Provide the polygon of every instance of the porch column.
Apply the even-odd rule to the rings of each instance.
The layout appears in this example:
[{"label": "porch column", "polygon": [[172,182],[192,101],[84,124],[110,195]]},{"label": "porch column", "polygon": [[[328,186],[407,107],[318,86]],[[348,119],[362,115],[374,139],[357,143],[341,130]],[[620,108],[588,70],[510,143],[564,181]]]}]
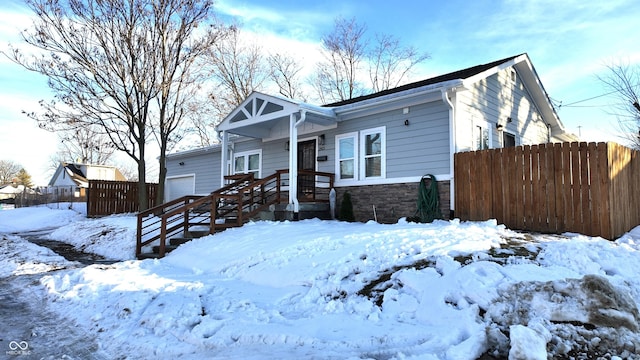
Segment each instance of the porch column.
[{"label": "porch column", "polygon": [[289,203],[291,206],[294,213],[294,218],[297,219],[297,215],[299,212],[299,202],[297,198],[298,188],[298,146],[297,142],[298,136],[298,127],[306,121],[306,111],[302,109],[299,113],[300,115],[298,120],[296,120],[297,117],[295,113],[290,115],[290,138],[289,169],[289,176],[290,180],[289,189]]},{"label": "porch column", "polygon": [[299,213],[299,204],[297,198],[297,188],[298,180],[297,182],[298,175],[297,158],[298,154],[297,147],[297,139],[296,114],[292,113],[290,116],[290,125],[289,148],[289,202],[291,209],[295,213]]},{"label": "porch column", "polygon": [[228,168],[227,164],[229,159],[228,144],[229,137],[227,131],[222,131],[221,148],[221,183],[220,187],[225,187],[225,176],[228,175]]}]

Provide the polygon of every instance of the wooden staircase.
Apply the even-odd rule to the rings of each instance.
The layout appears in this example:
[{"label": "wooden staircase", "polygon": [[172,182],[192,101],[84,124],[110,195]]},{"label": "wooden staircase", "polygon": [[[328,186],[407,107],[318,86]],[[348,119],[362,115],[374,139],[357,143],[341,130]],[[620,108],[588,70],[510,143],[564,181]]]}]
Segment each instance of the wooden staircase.
[{"label": "wooden staircase", "polygon": [[[136,259],[161,258],[180,245],[190,240],[242,225],[252,219],[259,217],[262,212],[275,210],[277,204],[282,204],[288,197],[288,170],[280,170],[264,179],[255,179],[252,174],[245,174],[230,176],[226,179],[233,182],[206,196],[184,196],[139,213],[137,217],[137,230]],[[333,186],[333,174],[329,173],[312,172],[299,170],[309,176],[314,176],[317,184],[324,184],[310,196],[306,196],[303,201],[328,203],[328,192]]]}]

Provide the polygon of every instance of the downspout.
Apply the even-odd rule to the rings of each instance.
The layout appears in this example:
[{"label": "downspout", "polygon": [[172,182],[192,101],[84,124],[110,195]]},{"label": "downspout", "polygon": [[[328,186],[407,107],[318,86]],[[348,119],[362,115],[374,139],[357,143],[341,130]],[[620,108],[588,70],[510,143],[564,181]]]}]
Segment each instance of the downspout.
[{"label": "downspout", "polygon": [[446,88],[441,88],[441,92],[443,101],[448,105],[449,109],[448,114],[449,118],[450,130],[450,171],[451,175],[450,182],[450,218],[452,218],[455,210],[455,184],[454,161],[454,154],[458,151],[457,144],[456,132],[455,115],[455,108],[447,95],[447,91]]},{"label": "downspout", "polygon": [[293,206],[294,218],[297,218],[297,214],[299,213],[299,202],[297,198],[298,180],[298,153],[297,151],[298,127],[306,121],[306,110],[301,110],[301,115],[299,120],[295,121],[295,114],[290,114],[290,139],[289,168],[289,203]]}]

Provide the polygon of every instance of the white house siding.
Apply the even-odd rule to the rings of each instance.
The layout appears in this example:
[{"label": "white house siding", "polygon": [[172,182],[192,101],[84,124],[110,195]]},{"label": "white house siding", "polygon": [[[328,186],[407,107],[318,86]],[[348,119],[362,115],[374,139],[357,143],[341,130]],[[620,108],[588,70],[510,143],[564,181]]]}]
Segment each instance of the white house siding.
[{"label": "white house siding", "polygon": [[[476,125],[486,123],[490,132],[490,148],[502,147],[501,134],[496,128],[496,123],[499,122],[505,126],[504,131],[515,134],[517,145],[544,143],[548,141],[548,130],[540,112],[535,106],[529,93],[516,73],[516,81],[511,81],[511,67],[477,82],[468,90],[463,90],[456,93],[457,110],[456,117],[456,127],[458,151],[464,151],[475,150],[474,136],[473,132]],[[512,118],[512,123],[507,123],[507,118]]]},{"label": "white house siding", "polygon": [[[220,152],[220,148],[206,148],[167,157],[167,178],[195,175],[195,194],[205,195],[219,188],[221,179]],[[180,162],[185,163],[180,166]]]},{"label": "white house siding", "polygon": [[114,168],[99,166],[82,166],[81,169],[85,174],[87,179],[94,180],[107,180],[112,181],[116,180],[116,174]]},{"label": "white house siding", "polygon": [[62,169],[62,170],[59,175],[55,180],[55,184],[54,182],[53,186],[69,187],[67,186],[77,186],[77,185],[72,179],[66,169]]},{"label": "white house siding", "polygon": [[[407,107],[409,113],[405,113],[404,107],[361,118],[340,122],[335,134],[344,134],[384,126],[386,131],[386,182],[392,182],[392,179],[401,179],[412,178],[418,181],[424,174],[445,175],[450,174],[450,151],[448,109],[442,101],[438,101]],[[330,155],[331,163],[331,172],[333,172],[334,154]],[[333,150],[335,140],[332,135],[330,144]],[[408,119],[408,125],[404,124]]]}]

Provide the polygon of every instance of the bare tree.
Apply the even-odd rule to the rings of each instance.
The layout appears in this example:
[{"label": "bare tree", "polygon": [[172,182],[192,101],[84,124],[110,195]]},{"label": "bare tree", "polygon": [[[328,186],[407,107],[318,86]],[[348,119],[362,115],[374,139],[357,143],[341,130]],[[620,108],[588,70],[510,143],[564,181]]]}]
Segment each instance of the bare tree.
[{"label": "bare tree", "polygon": [[362,61],[366,58],[366,50],[367,44],[364,36],[366,27],[355,22],[355,18],[348,20],[337,18],[332,32],[322,38],[322,52],[324,60],[318,63],[313,84],[320,98],[332,101],[341,101],[349,99],[362,94],[362,87],[358,80],[358,75]]},{"label": "bare tree", "polygon": [[[377,34],[373,41],[366,37],[366,26],[357,23],[354,18],[347,20],[338,17],[335,22],[334,29],[322,39],[322,52],[324,59],[317,64],[315,73],[311,80],[311,85],[315,90],[319,99],[324,103],[328,101],[344,101],[368,92],[377,92],[396,87],[406,80],[408,75],[415,66],[430,58],[427,53],[421,53],[413,47],[401,45],[399,40],[391,35]],[[371,82],[367,85],[363,84],[367,76],[366,71]]]},{"label": "bare tree", "polygon": [[21,169],[21,165],[9,160],[0,160],[0,185],[7,184],[13,182],[14,178],[16,178],[18,173]]},{"label": "bare tree", "polygon": [[56,98],[50,102],[41,102],[43,113],[29,113],[44,129],[72,131],[89,126],[98,127],[110,140],[116,150],[123,151],[137,163],[138,172],[139,208],[146,209],[148,202],[145,184],[147,166],[145,159],[150,134],[155,130],[161,151],[160,161],[164,161],[163,156],[181,119],[182,95],[178,95],[177,84],[184,80],[185,87],[193,83],[188,79],[178,77],[187,75],[193,58],[187,54],[192,50],[197,54],[207,41],[216,38],[210,34],[218,28],[203,28],[201,37],[195,37],[196,27],[208,20],[212,5],[212,0],[26,0],[27,5],[38,15],[31,31],[23,33],[23,39],[29,44],[42,51],[43,56],[25,56],[17,49],[13,49],[10,58],[28,69],[46,75]]},{"label": "bare tree", "polygon": [[[254,91],[260,89],[270,74],[268,67],[263,58],[263,51],[256,43],[243,38],[239,27],[235,26],[231,29],[229,36],[213,45],[209,54],[209,60],[212,70],[212,74],[222,88],[221,91],[214,93],[232,109],[239,104]],[[229,112],[224,110],[224,114]]]},{"label": "bare tree", "polygon": [[299,76],[303,68],[301,64],[297,62],[295,58],[289,55],[277,53],[269,55],[268,60],[271,70],[271,80],[278,86],[280,94],[291,99],[295,99],[306,100],[301,88],[302,82]]},{"label": "bare tree", "polygon": [[245,38],[237,26],[231,26],[225,37],[211,45],[207,54],[205,62],[210,75],[215,81],[214,87],[208,96],[207,103],[199,103],[200,111],[204,116],[192,117],[192,129],[199,137],[201,145],[210,145],[217,141],[213,129],[218,123],[253,92],[261,90],[265,81],[270,77],[270,72],[262,50],[256,43]]},{"label": "bare tree", "polygon": [[163,0],[165,8],[155,14],[155,29],[160,36],[152,38],[152,42],[157,50],[157,68],[159,72],[159,92],[156,99],[158,115],[154,118],[158,121],[152,121],[155,136],[160,148],[159,163],[159,182],[156,203],[162,203],[164,196],[164,185],[167,173],[166,164],[166,153],[184,137],[186,130],[181,126],[189,114],[198,113],[197,108],[194,104],[198,94],[201,90],[200,84],[204,81],[204,73],[198,63],[211,48],[228,35],[228,29],[217,24],[213,25],[201,36],[196,36],[196,31],[200,23],[208,19],[213,4],[210,0],[186,2],[181,0]]},{"label": "bare tree", "polygon": [[59,161],[56,162],[76,162],[90,164],[103,165],[107,163],[114,153],[115,149],[109,137],[100,133],[96,126],[77,127],[74,131],[59,132],[58,135],[60,142],[56,157]]},{"label": "bare tree", "polygon": [[406,78],[409,73],[417,64],[421,63],[430,58],[429,53],[420,53],[413,47],[402,47],[399,40],[391,35],[379,34],[376,37],[376,44],[369,56],[369,74],[373,91],[378,92],[399,86]]},{"label": "bare tree", "polygon": [[616,94],[618,102],[612,105],[614,114],[618,117],[618,123],[619,127],[630,146],[636,149],[640,149],[640,66],[631,66],[628,64],[619,63],[607,65],[609,71],[607,76],[600,76],[599,78],[609,90]]}]

